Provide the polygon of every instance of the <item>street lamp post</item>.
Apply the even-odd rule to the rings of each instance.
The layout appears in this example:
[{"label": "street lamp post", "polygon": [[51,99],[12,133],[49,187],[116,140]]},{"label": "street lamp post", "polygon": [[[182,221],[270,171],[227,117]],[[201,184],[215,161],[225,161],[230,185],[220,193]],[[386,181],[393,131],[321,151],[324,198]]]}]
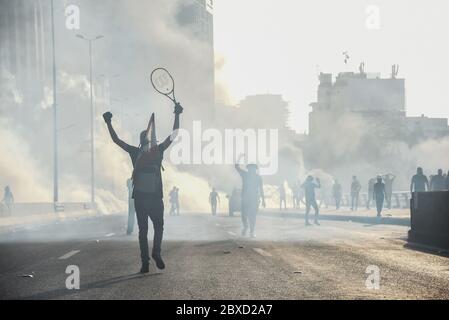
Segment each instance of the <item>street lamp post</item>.
[{"label": "street lamp post", "polygon": [[50,4],[51,10],[51,17],[52,39],[52,45],[53,67],[53,124],[54,128],[53,133],[53,165],[54,169],[53,178],[53,199],[56,209],[56,204],[59,200],[58,185],[58,141],[57,130],[58,132],[57,123],[57,100],[56,90],[57,82],[56,61],[55,38],[54,10],[54,1],[52,0]]},{"label": "street lamp post", "polygon": [[90,70],[90,91],[91,113],[91,153],[91,203],[94,204],[95,202],[95,165],[94,150],[95,146],[94,135],[94,121],[95,115],[93,97],[93,66],[92,47],[92,43],[97,40],[98,40],[104,37],[100,35],[94,38],[87,38],[82,35],[78,34],[76,36],[81,39],[86,40],[89,44],[89,48]]}]

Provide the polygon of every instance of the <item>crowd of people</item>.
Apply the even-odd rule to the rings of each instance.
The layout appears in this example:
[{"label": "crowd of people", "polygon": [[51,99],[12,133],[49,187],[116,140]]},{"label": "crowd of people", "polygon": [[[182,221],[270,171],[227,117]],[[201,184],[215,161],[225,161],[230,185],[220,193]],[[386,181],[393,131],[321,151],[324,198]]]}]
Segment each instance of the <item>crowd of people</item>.
[{"label": "crowd of people", "polygon": [[[155,132],[154,114],[151,118],[147,129],[141,133],[139,147],[131,146],[119,139],[112,125],[112,116],[111,112],[106,112],[103,116],[113,142],[129,154],[134,168],[132,178],[127,182],[129,191],[129,213],[128,234],[131,234],[134,226],[134,210],[137,217],[139,229],[139,240],[142,264],[141,273],[148,273],[150,259],[147,236],[148,232],[148,218],[152,220],[154,231],[153,249],[151,255],[159,269],[164,269],[165,265],[161,255],[161,246],[163,234],[164,218],[163,191],[161,170],[163,170],[162,161],[164,152],[172,143],[174,137],[172,134],[160,144],[157,143]],[[241,155],[234,167],[242,179],[241,204],[242,237],[249,233],[250,237],[255,237],[256,218],[260,205],[265,206],[265,199],[263,183],[256,164],[248,164],[245,169],[240,168]],[[319,226],[319,209],[326,196],[323,191],[320,205],[318,204],[315,190],[322,187],[320,179],[309,175],[302,184],[298,182],[292,186],[294,208],[299,207],[302,201],[306,206],[305,221],[306,226],[312,225],[309,221],[309,215],[312,208],[314,209],[314,223]],[[393,184],[397,176],[390,173],[369,179],[368,184],[368,198],[366,206],[369,210],[372,200],[376,203],[377,215],[381,216],[385,201],[387,207],[391,209],[391,202],[393,191]],[[437,174],[428,179],[424,174],[422,168],[417,168],[417,174],[411,179],[410,192],[417,192],[449,190],[449,174],[443,174],[443,170],[439,169]],[[357,176],[353,176],[350,188],[350,209],[354,211],[358,209],[360,193],[363,187]],[[342,206],[343,188],[339,181],[335,180],[332,187],[332,196],[335,201],[336,210]],[[170,215],[179,215],[179,189],[174,186],[169,195],[171,204]],[[220,198],[218,193],[214,187],[209,196],[212,215],[216,215]],[[173,133],[179,128],[179,119],[183,109],[179,103],[175,103]],[[280,185],[278,189],[281,208],[287,208],[286,193],[284,185]]]}]

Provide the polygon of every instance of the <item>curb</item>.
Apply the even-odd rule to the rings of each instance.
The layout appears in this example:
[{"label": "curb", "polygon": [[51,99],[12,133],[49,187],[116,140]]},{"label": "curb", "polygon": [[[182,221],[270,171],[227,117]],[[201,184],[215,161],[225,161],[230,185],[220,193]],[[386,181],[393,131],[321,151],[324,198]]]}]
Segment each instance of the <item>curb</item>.
[{"label": "curb", "polygon": [[[369,224],[373,224],[394,225],[406,226],[410,227],[410,218],[382,217],[381,218],[375,217],[358,216],[338,215],[320,214],[318,218],[321,220],[340,221],[348,222],[352,222]],[[277,212],[279,213],[271,212],[265,212],[261,211],[258,215],[275,217],[282,218],[305,219],[305,213],[287,213]],[[314,213],[308,216],[314,219]]]}]

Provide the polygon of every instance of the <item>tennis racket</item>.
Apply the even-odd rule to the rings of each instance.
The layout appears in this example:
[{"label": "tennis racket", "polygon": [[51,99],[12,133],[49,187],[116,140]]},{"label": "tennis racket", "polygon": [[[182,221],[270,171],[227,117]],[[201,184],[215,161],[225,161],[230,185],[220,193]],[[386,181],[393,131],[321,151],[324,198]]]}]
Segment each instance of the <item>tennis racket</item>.
[{"label": "tennis racket", "polygon": [[151,74],[151,82],[155,90],[159,93],[167,97],[177,105],[175,94],[175,85],[174,80],[170,73],[164,68],[158,68],[153,70]]}]

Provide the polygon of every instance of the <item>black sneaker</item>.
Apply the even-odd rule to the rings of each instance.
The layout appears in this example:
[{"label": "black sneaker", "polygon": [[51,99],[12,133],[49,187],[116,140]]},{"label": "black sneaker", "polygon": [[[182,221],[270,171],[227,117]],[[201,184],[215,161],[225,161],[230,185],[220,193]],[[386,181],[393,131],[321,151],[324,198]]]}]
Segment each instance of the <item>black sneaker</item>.
[{"label": "black sneaker", "polygon": [[145,274],[145,273],[149,273],[149,263],[143,263],[141,269],[140,268],[140,273]]},{"label": "black sneaker", "polygon": [[152,257],[155,260],[157,268],[161,270],[165,269],[165,264],[160,255],[153,254]]}]

